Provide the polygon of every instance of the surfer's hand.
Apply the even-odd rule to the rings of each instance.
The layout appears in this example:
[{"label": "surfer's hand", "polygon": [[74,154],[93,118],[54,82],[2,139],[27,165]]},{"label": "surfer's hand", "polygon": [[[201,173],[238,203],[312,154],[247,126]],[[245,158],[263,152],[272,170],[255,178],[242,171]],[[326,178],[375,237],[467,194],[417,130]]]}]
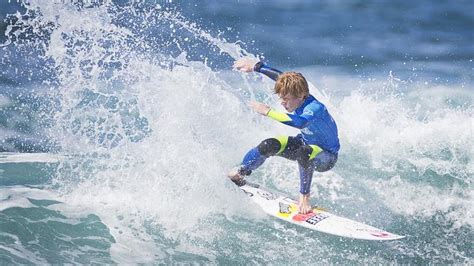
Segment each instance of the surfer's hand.
[{"label": "surfer's hand", "polygon": [[241,58],[235,61],[232,68],[243,72],[252,72],[254,69],[255,64],[258,62],[258,59],[253,58],[249,57],[243,57],[245,58]]},{"label": "surfer's hand", "polygon": [[306,214],[312,211],[312,209],[309,198],[309,194],[304,195],[302,194],[301,193],[298,206],[299,212],[299,213],[304,214]]},{"label": "surfer's hand", "polygon": [[262,103],[253,101],[249,103],[250,108],[259,113],[260,114],[267,116],[269,112],[271,108],[268,106]]}]

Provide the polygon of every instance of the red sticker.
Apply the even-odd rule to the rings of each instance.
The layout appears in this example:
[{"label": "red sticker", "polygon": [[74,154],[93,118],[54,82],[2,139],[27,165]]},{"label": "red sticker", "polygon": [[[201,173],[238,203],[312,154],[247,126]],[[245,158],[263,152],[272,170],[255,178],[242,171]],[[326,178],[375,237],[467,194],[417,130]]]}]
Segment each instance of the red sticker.
[{"label": "red sticker", "polygon": [[315,213],[311,212],[310,213],[304,214],[300,214],[300,213],[294,216],[293,217],[292,219],[296,221],[305,221],[312,217],[316,215]]}]

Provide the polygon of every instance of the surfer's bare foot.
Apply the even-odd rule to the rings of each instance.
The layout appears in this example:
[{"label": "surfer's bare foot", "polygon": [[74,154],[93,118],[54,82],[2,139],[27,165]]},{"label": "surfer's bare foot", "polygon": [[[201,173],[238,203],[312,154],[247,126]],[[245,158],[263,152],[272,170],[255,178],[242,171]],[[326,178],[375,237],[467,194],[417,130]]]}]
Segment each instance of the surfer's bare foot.
[{"label": "surfer's bare foot", "polygon": [[227,176],[231,179],[231,181],[235,183],[238,186],[243,186],[245,183],[245,181],[243,177],[239,172],[239,169],[234,169],[230,171]]},{"label": "surfer's bare foot", "polygon": [[306,214],[312,211],[312,208],[310,202],[310,198],[309,194],[303,195],[305,194],[301,194],[300,197],[298,206],[299,212],[299,213],[304,214]]}]

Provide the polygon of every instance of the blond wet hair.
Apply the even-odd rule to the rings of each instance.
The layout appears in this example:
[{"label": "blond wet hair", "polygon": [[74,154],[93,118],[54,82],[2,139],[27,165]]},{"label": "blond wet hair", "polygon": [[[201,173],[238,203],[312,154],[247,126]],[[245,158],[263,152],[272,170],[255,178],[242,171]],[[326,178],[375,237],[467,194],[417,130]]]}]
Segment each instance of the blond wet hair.
[{"label": "blond wet hair", "polygon": [[306,98],[309,94],[309,90],[307,81],[301,73],[293,72],[285,72],[280,74],[276,82],[274,89],[275,94],[282,96],[291,95],[298,98],[301,97]]}]

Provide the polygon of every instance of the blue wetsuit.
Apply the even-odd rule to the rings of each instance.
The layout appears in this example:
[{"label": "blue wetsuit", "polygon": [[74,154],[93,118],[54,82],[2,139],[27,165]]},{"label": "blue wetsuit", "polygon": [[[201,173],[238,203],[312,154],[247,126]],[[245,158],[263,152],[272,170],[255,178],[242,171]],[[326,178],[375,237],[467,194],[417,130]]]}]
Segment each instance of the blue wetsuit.
[{"label": "blue wetsuit", "polygon": [[[242,166],[239,170],[240,175],[249,175],[252,171],[256,169],[270,156],[280,156],[298,162],[300,174],[300,194],[309,194],[314,169],[320,172],[329,171],[336,163],[340,146],[338,136],[336,123],[328,112],[325,106],[312,95],[308,95],[302,105],[295,110],[293,114],[281,112],[271,109],[267,116],[287,125],[300,129],[301,133],[296,136],[280,136],[264,140],[256,147],[250,150],[243,159]],[[255,65],[254,70],[266,75],[275,81],[282,72],[267,66],[261,62]]]}]

